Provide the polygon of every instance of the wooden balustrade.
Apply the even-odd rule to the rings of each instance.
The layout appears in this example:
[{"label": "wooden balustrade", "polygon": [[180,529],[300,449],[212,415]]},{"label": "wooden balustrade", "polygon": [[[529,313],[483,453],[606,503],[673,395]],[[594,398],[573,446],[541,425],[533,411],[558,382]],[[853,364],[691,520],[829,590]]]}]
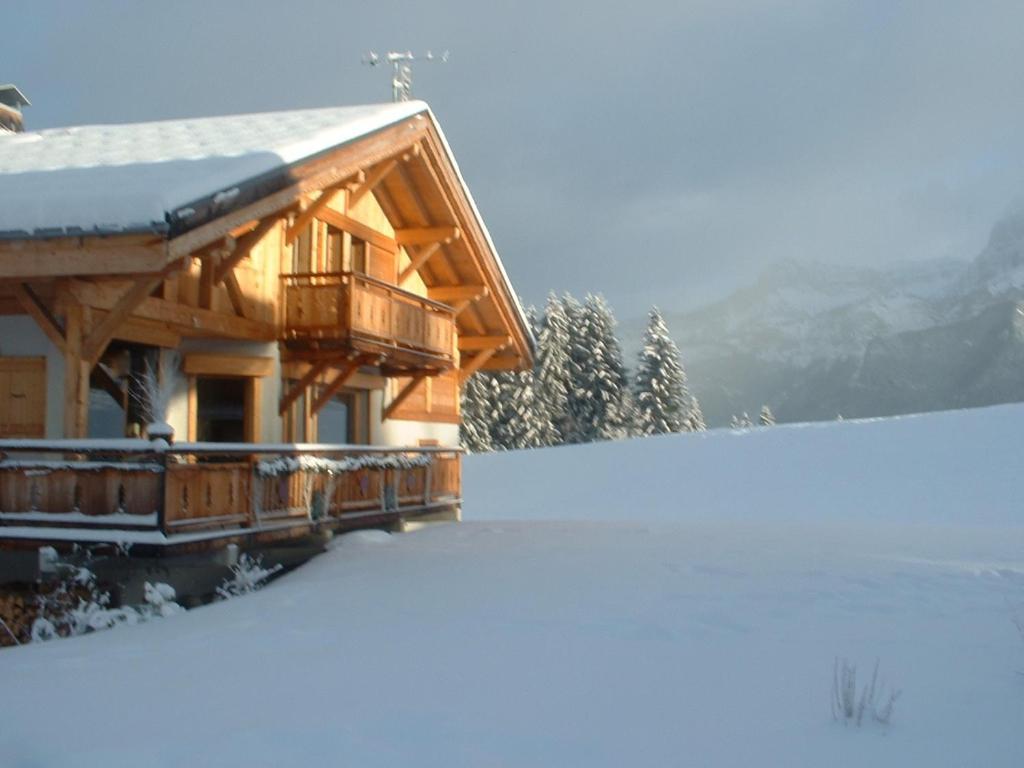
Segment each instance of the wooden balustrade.
[{"label": "wooden balustrade", "polygon": [[109,528],[159,531],[170,542],[185,534],[234,535],[301,526],[343,524],[346,519],[408,514],[459,504],[461,489],[461,454],[456,450],[432,447],[388,448],[353,446],[183,443],[161,449],[143,440],[108,441],[119,445],[113,448],[101,441],[0,441],[0,542],[15,525],[22,536],[26,527],[38,529],[40,539],[46,539],[55,528]]},{"label": "wooden balustrade", "polygon": [[283,334],[287,342],[317,341],[318,346],[328,342],[347,344],[375,344],[383,352],[399,350],[424,355],[446,368],[454,364],[455,312],[448,306],[416,295],[380,280],[356,273],[340,272],[336,273],[309,273],[282,275]]}]

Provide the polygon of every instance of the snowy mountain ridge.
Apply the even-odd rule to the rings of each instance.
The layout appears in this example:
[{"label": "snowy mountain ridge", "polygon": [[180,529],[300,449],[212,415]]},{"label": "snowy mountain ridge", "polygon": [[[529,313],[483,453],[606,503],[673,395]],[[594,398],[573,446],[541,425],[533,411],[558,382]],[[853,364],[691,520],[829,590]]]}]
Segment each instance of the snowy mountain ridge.
[{"label": "snowy mountain ridge", "polygon": [[666,315],[710,424],[726,424],[733,413],[752,411],[767,402],[782,420],[795,421],[834,418],[837,414],[862,417],[1024,400],[1024,376],[1017,360],[1024,360],[1017,303],[1024,302],[1024,210],[1002,218],[993,228],[987,246],[971,261],[941,260],[903,263],[881,268],[857,267],[821,262],[790,260],[774,265],[753,284],[699,310]]}]

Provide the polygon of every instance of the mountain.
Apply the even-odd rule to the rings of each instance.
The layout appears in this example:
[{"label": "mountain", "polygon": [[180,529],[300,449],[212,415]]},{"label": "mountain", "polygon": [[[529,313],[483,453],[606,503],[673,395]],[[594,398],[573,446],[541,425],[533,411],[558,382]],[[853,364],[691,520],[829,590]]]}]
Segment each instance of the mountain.
[{"label": "mountain", "polygon": [[984,405],[1024,400],[1024,211],[1006,217],[993,227],[987,246],[971,262],[937,261],[900,264],[884,268],[850,267],[836,264],[790,261],[774,265],[757,282],[697,311],[665,315],[681,350],[692,387],[711,426],[728,424],[732,415],[744,411],[754,414],[767,403],[781,422],[876,416]]}]

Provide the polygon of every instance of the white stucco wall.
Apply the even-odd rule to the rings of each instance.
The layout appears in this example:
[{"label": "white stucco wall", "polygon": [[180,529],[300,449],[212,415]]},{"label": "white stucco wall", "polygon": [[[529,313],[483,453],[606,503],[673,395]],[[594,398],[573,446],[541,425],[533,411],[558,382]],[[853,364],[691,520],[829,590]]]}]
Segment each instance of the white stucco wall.
[{"label": "white stucco wall", "polygon": [[46,395],[46,438],[62,438],[64,411],[64,363],[62,354],[49,340],[33,319],[24,314],[11,316],[0,316],[0,356],[23,357],[46,357],[47,390]]}]

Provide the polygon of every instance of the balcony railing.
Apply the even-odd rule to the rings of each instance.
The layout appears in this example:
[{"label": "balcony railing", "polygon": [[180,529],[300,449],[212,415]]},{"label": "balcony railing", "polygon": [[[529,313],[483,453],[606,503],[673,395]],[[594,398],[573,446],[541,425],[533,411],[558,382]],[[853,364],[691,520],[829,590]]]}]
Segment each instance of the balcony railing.
[{"label": "balcony railing", "polygon": [[454,311],[446,305],[421,297],[369,276],[348,272],[333,273],[307,273],[282,275],[283,332],[285,341],[293,345],[314,342],[318,347],[347,346],[375,351],[408,353],[430,359],[437,367],[448,368],[454,364]]},{"label": "balcony railing", "polygon": [[311,527],[353,528],[371,518],[382,521],[459,505],[461,498],[460,451],[438,447],[392,448],[344,445],[179,443],[172,446],[140,440],[74,441],[0,440],[0,541],[127,542],[158,545],[189,544],[221,538],[273,532],[303,534]]}]

